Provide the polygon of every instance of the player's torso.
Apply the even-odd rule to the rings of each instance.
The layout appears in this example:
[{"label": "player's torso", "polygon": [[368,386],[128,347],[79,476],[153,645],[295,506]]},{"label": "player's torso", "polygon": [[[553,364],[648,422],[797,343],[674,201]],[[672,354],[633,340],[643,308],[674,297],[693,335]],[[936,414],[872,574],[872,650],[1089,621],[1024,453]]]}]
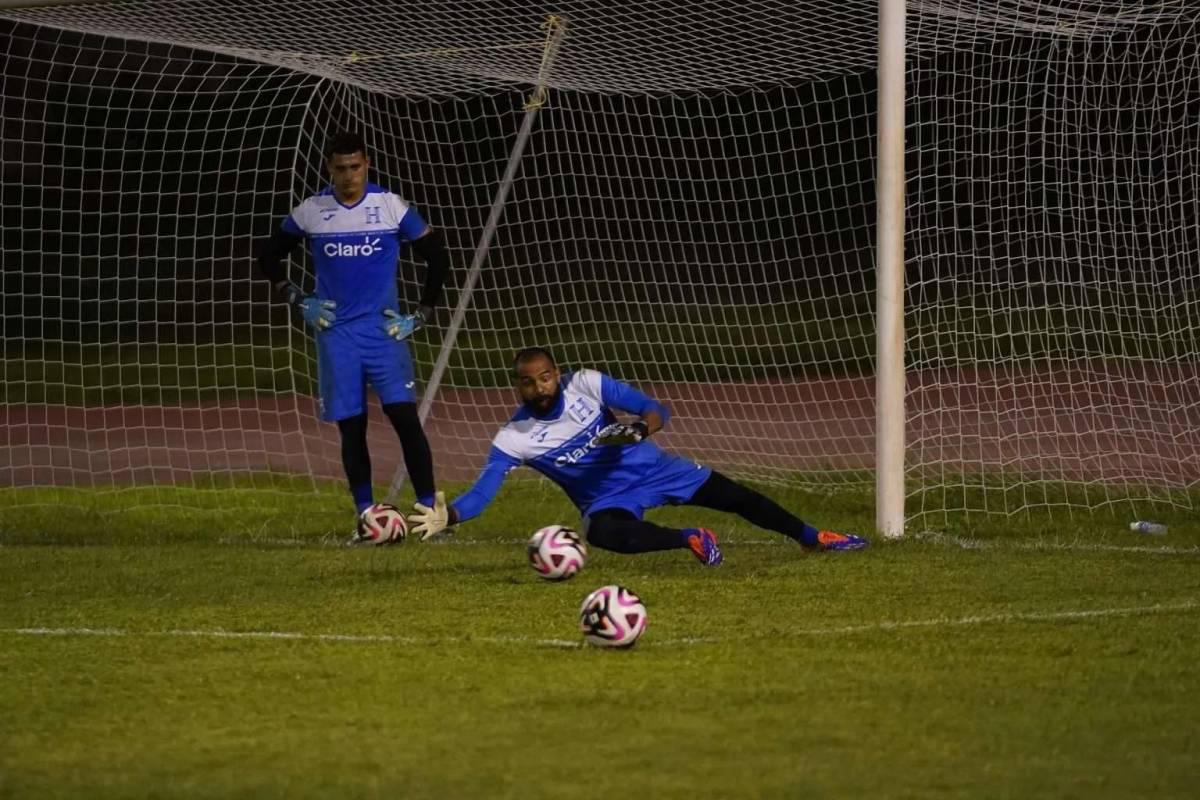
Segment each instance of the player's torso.
[{"label": "player's torso", "polygon": [[304,226],[316,274],[318,295],[336,302],[337,321],[341,324],[368,317],[375,321],[384,308],[397,309],[396,273],[401,244],[399,234],[400,218],[408,208],[391,193],[376,190],[367,192],[360,201],[350,206],[344,205],[330,192],[311,197],[299,210],[304,216]]},{"label": "player's torso", "polygon": [[563,390],[562,412],[555,419],[540,419],[530,416],[520,415],[503,428],[494,442],[499,449],[517,457],[561,486],[577,504],[585,505],[595,498],[613,493],[641,481],[659,460],[663,452],[651,442],[633,446],[608,446],[596,444],[596,436],[601,429],[616,420],[615,415],[601,403],[598,379],[593,382],[589,377],[599,375],[586,370],[570,376]]}]

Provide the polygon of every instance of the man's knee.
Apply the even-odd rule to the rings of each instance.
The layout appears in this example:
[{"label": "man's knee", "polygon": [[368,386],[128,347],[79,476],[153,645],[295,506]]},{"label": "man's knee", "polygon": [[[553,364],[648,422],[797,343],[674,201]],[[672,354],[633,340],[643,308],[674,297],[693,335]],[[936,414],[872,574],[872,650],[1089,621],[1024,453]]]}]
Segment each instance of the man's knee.
[{"label": "man's knee", "polygon": [[596,515],[585,518],[584,531],[588,543],[602,549],[620,553],[628,551],[627,538],[623,529],[628,521],[617,514],[602,512]]},{"label": "man's knee", "polygon": [[356,442],[360,440],[365,441],[366,435],[368,418],[366,412],[365,413],[342,419],[337,421],[337,425],[342,438],[343,442]]},{"label": "man's knee", "polygon": [[383,411],[397,429],[420,429],[421,425],[416,404],[409,402],[383,404]]}]

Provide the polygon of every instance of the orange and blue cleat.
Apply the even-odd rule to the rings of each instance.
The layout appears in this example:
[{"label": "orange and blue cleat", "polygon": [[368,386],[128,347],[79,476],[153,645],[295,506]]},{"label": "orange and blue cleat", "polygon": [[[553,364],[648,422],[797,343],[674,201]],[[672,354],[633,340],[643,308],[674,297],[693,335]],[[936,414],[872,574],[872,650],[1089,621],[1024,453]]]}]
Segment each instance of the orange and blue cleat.
[{"label": "orange and blue cleat", "polygon": [[716,535],[711,530],[702,528],[684,529],[685,541],[697,559],[705,566],[715,566],[722,563],[723,557],[717,542]]},{"label": "orange and blue cleat", "polygon": [[846,534],[829,531],[818,531],[819,550],[824,551],[857,550],[867,547],[868,542],[865,538],[852,534]]}]

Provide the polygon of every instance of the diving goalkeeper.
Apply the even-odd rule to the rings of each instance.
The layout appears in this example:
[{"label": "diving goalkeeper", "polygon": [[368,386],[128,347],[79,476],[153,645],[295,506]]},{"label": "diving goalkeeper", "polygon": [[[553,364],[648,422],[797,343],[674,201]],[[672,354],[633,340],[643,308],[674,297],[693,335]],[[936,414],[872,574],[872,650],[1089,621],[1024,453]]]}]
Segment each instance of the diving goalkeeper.
[{"label": "diving goalkeeper", "polygon": [[[408,520],[424,541],[450,526],[477,517],[494,498],[508,473],[520,465],[529,465],[564,489],[583,515],[583,530],[590,544],[615,552],[629,554],[687,548],[706,567],[721,564],[722,556],[715,533],[705,528],[671,529],[643,520],[645,510],[666,505],[694,505],[737,514],[759,527],[778,532],[812,550],[848,550],[865,548],[867,540],[855,535],[819,530],[801,521],[768,498],[710,469],[664,451],[648,440],[669,420],[668,409],[632,387],[589,368],[562,376],[551,354],[540,347],[521,350],[514,359],[515,385],[523,405],[495,437],[483,471],[471,489],[448,505],[439,491],[433,504],[418,503]],[[612,409],[640,416],[631,425],[618,422]]]}]

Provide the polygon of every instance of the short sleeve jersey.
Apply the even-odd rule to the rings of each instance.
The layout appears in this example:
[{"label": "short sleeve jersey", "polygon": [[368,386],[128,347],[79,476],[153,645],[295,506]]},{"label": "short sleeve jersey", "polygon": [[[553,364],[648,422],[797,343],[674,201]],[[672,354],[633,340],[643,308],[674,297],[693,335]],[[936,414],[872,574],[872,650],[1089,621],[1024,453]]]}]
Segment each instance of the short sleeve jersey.
[{"label": "short sleeve jersey", "polygon": [[331,188],[309,198],[296,207],[281,225],[287,234],[305,237],[314,262],[317,297],[337,302],[335,326],[366,317],[376,321],[385,308],[398,311],[396,270],[403,243],[420,238],[428,224],[402,198],[374,184],[368,184],[362,198],[352,206],[342,204]]}]

